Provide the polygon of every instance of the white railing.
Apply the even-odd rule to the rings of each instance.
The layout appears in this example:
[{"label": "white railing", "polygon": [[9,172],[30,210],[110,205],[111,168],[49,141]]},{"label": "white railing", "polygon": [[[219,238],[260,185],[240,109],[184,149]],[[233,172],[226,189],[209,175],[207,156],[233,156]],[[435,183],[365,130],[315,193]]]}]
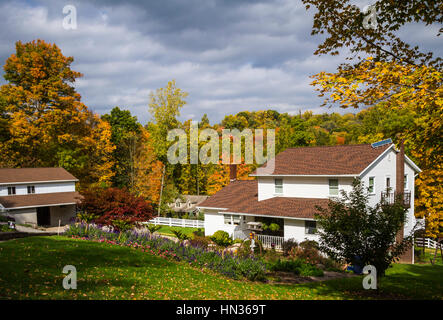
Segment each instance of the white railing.
[{"label": "white railing", "polygon": [[204,221],[202,220],[183,219],[173,218],[159,217],[157,217],[153,219],[148,221],[149,222],[144,222],[144,224],[165,225],[170,226],[185,227],[200,228],[204,228]]},{"label": "white railing", "polygon": [[282,250],[282,245],[284,241],[284,237],[257,234],[256,237],[263,245],[263,247],[267,248],[271,248],[273,247],[277,250]]},{"label": "white railing", "polygon": [[[428,248],[432,248],[435,249],[437,245],[437,242],[429,238],[425,238],[424,241],[424,246]],[[416,238],[415,241],[416,245],[420,247],[423,247],[423,238]]]}]

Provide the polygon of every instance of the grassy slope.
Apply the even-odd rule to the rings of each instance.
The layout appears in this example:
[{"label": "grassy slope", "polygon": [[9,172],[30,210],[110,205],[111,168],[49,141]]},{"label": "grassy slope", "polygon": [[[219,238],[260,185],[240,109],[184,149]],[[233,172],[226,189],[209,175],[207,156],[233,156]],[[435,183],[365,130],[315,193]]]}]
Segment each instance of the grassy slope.
[{"label": "grassy slope", "polygon": [[[0,299],[183,299],[347,299],[370,298],[425,298],[443,299],[443,265],[434,266],[396,265],[388,271],[388,275],[381,284],[381,294],[377,296],[374,292],[363,290],[361,284],[362,278],[342,279],[325,282],[294,285],[273,285],[232,280],[205,270],[199,270],[182,263],[171,262],[133,249],[105,244],[54,236],[52,237],[33,237],[8,241],[0,243]],[[69,264],[76,266],[78,274],[78,290],[63,290],[62,285],[63,276],[62,267]]]}]

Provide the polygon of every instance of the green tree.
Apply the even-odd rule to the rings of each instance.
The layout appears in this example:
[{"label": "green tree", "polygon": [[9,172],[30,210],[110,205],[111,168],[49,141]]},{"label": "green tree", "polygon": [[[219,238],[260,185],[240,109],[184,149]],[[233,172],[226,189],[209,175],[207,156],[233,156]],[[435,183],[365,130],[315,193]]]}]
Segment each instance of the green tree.
[{"label": "green tree", "polygon": [[371,265],[376,267],[378,277],[383,276],[387,268],[403,254],[412,243],[412,234],[405,237],[400,241],[396,241],[396,237],[405,222],[407,210],[399,199],[392,204],[380,203],[373,207],[369,205],[369,197],[360,179],[355,179],[353,185],[353,190],[348,194],[342,190],[342,196],[336,200],[330,200],[327,208],[317,207],[318,212],[315,216],[319,225],[318,233],[320,238],[320,250],[326,253],[336,261],[354,264]]},{"label": "green tree", "polygon": [[138,122],[136,117],[131,115],[130,110],[122,110],[118,107],[114,107],[109,114],[102,115],[102,119],[108,122],[111,126],[111,141],[117,148],[112,152],[114,163],[113,170],[115,174],[112,180],[113,185],[117,187],[122,187],[133,188],[133,180],[135,173],[134,163],[135,151],[139,142],[139,136],[141,133],[141,126]]}]

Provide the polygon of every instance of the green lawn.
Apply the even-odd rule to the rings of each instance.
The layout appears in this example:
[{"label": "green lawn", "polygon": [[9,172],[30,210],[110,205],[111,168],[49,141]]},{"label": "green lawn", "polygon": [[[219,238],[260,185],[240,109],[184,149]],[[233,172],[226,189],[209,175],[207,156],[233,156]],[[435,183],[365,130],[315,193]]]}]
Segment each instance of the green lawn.
[{"label": "green lawn", "polygon": [[[175,236],[172,232],[172,230],[179,230],[185,234],[189,236],[191,236],[193,232],[198,230],[198,228],[182,227],[172,227],[163,225],[159,226],[162,227],[156,232],[158,233],[170,236]],[[202,230],[204,231],[205,230],[201,228],[201,230]]]},{"label": "green lawn", "polygon": [[[235,281],[206,270],[197,269],[182,263],[172,262],[134,249],[96,242],[72,239],[60,236],[32,237],[0,242],[0,299],[226,299],[343,299],[376,298],[383,299],[390,298],[443,299],[443,265],[396,265],[387,272],[387,277],[383,279],[379,293],[362,289],[362,277],[296,285],[272,285],[264,283],[241,281]],[[63,276],[62,269],[67,264],[77,267],[78,277],[78,290],[63,290],[62,285]]]}]

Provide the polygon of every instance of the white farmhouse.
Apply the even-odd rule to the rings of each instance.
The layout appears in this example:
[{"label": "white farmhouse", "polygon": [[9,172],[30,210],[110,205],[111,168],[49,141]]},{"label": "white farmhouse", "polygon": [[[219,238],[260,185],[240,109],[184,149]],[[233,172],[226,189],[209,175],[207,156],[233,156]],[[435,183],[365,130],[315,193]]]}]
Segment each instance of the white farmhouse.
[{"label": "white farmhouse", "polygon": [[76,204],[79,200],[80,194],[75,191],[75,184],[78,180],[66,170],[62,168],[0,168],[0,214],[11,216],[15,219],[16,223],[37,225],[44,226],[57,226],[60,220],[61,224],[67,224],[71,218],[75,217],[76,211]]},{"label": "white farmhouse", "polygon": [[292,238],[299,242],[306,240],[317,240],[315,216],[317,206],[326,206],[330,198],[340,196],[340,189],[349,192],[352,188],[353,178],[360,178],[368,189],[370,194],[370,204],[374,205],[382,200],[393,201],[397,192],[403,192],[405,204],[408,208],[407,221],[404,226],[403,234],[408,234],[415,224],[414,209],[414,179],[421,170],[405,155],[403,146],[398,151],[390,140],[375,144],[288,148],[275,157],[275,169],[273,174],[264,175],[252,174],[257,180],[235,180],[236,171],[235,166],[231,164],[231,180],[230,184],[200,204],[199,208],[204,209],[205,217],[205,234],[210,235],[219,230],[224,230],[235,238],[246,238],[257,224],[253,222],[262,221],[264,217],[271,218],[282,226],[280,237],[259,236],[259,240],[280,244],[284,240]]}]

